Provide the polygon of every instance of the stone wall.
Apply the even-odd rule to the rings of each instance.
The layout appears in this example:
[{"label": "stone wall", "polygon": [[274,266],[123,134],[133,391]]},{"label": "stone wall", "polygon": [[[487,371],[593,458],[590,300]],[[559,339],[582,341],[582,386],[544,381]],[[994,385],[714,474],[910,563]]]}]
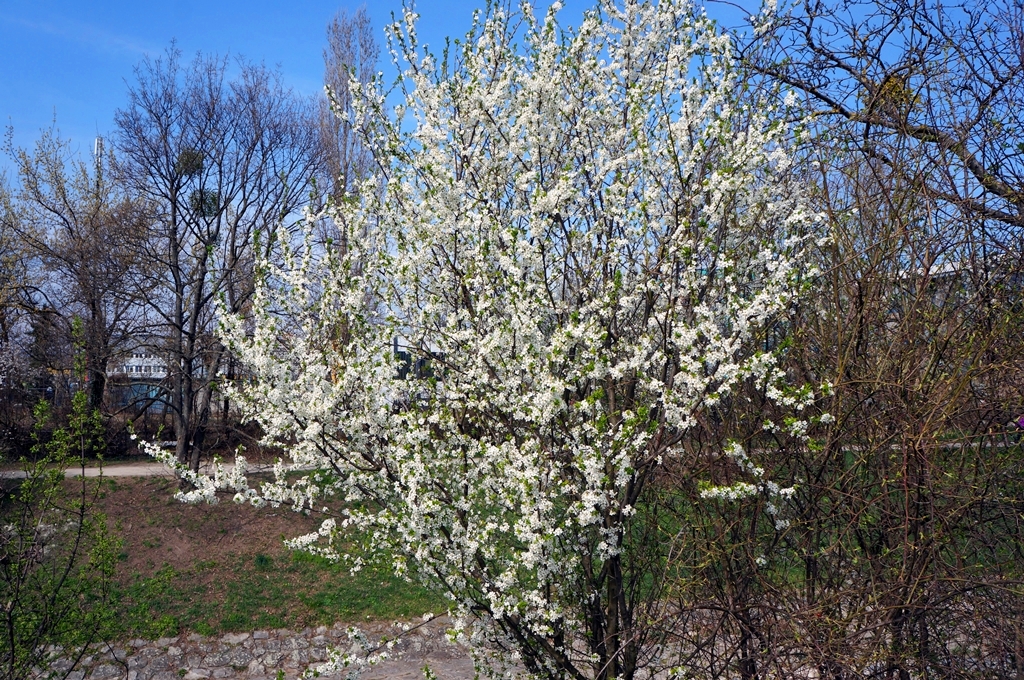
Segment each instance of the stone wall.
[{"label": "stone wall", "polygon": [[[360,647],[349,639],[346,625],[300,630],[267,630],[207,637],[195,633],[155,641],[133,640],[126,644],[94,646],[69,675],[69,680],[196,680],[202,678],[288,680],[299,677],[306,668],[326,659],[328,647],[358,654]],[[467,680],[473,677],[473,666],[464,650],[449,643],[445,636],[448,620],[441,618],[409,631],[403,630],[411,624],[392,624],[372,623],[361,627],[369,639],[395,639],[390,660],[366,669],[361,677],[366,680],[423,678],[422,668],[428,665],[441,680]],[[50,670],[65,672],[72,666],[67,660],[54,663]],[[325,676],[323,680],[333,680],[339,676]]]}]

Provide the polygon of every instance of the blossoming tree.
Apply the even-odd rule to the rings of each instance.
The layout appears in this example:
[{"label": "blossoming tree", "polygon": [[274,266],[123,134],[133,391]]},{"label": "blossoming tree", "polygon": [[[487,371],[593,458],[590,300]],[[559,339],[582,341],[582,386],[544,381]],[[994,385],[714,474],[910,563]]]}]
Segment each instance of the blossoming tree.
[{"label": "blossoming tree", "polygon": [[[342,204],[348,246],[343,253],[307,247],[281,232],[275,259],[261,262],[254,321],[228,317],[223,333],[254,379],[240,394],[270,441],[286,451],[275,481],[251,488],[240,465],[207,478],[191,475],[195,488],[185,500],[214,499],[218,490],[232,489],[238,500],[335,513],[316,533],[292,544],[334,558],[353,536],[449,596],[463,631],[541,678],[631,678],[677,659],[662,632],[671,625],[669,552],[681,528],[659,518],[658,499],[673,492],[662,475],[701,414],[751,379],[784,400],[774,356],[756,345],[760,329],[792,301],[803,274],[801,243],[816,221],[802,206],[779,107],[748,92],[729,59],[729,44],[700,10],[680,0],[651,3],[602,1],[575,30],[559,26],[556,6],[543,18],[491,8],[439,62],[417,46],[414,13],[392,28],[392,54],[405,65],[403,104],[389,112],[381,89],[360,90],[358,111],[379,168],[372,187]],[[737,442],[721,453],[736,472],[735,485],[705,488],[704,495],[782,494]],[[418,363],[408,371],[395,345]]]}]

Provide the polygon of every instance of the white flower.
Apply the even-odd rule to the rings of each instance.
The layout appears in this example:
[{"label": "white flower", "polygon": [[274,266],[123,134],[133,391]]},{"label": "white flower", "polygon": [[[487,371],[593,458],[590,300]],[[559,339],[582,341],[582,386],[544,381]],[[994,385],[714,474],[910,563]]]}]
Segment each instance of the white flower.
[{"label": "white flower", "polygon": [[[231,490],[235,499],[309,511],[344,507],[340,522],[330,519],[287,545],[362,567],[344,552],[355,536],[373,552],[392,556],[397,573],[419,575],[447,591],[460,634],[482,647],[510,648],[496,622],[516,621],[531,636],[586,636],[582,621],[608,590],[587,593],[568,586],[585,563],[596,570],[632,547],[633,527],[658,515],[629,494],[641,484],[655,484],[680,454],[677,441],[746,382],[755,381],[779,405],[799,411],[813,398],[789,388],[774,356],[756,347],[762,326],[791,305],[804,264],[805,235],[817,223],[795,178],[781,113],[768,100],[741,100],[728,38],[691,6],[667,0],[649,4],[604,2],[574,30],[560,28],[553,13],[525,20],[524,34],[510,40],[510,17],[482,13],[476,30],[444,68],[417,50],[413,12],[393,28],[395,54],[406,59],[401,120],[388,119],[381,84],[358,92],[353,110],[379,169],[379,178],[328,214],[308,216],[308,223],[278,230],[273,251],[258,261],[251,319],[225,318],[222,338],[252,377],[230,393],[261,426],[266,444],[284,450],[271,479],[251,489],[243,470],[218,467],[206,478],[177,470],[197,487],[190,500],[214,500],[216,490]],[[756,450],[731,441],[720,458],[736,483],[706,488],[699,494],[706,500],[770,499],[780,528],[785,490],[770,480]],[[315,221],[333,216],[347,235],[347,249],[324,251],[315,241]],[[364,663],[349,654],[332,653],[326,669]]]}]

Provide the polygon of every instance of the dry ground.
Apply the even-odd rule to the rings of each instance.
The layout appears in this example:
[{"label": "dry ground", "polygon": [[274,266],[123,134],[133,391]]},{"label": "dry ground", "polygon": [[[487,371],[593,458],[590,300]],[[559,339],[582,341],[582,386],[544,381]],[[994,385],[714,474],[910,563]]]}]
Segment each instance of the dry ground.
[{"label": "dry ground", "polygon": [[[104,481],[98,507],[119,530],[124,543],[123,571],[148,574],[156,567],[167,565],[176,570],[188,570],[200,561],[227,565],[240,556],[263,554],[277,556],[286,555],[283,539],[314,530],[321,520],[285,509],[255,508],[226,501],[216,504],[185,505],[173,499],[176,481],[168,477],[109,478]],[[208,569],[210,578],[225,574],[223,569]]]},{"label": "dry ground", "polygon": [[117,578],[123,594],[125,636],[151,638],[191,631],[206,634],[247,631],[266,628],[302,628],[345,621],[395,620],[447,609],[444,601],[419,587],[395,578],[384,565],[351,574],[346,566],[332,564],[285,548],[284,539],[306,533],[318,527],[322,517],[304,516],[285,508],[255,508],[226,501],[213,505],[185,505],[173,499],[177,481],[167,477],[117,478],[88,481],[101,484],[97,505],[121,540]]}]

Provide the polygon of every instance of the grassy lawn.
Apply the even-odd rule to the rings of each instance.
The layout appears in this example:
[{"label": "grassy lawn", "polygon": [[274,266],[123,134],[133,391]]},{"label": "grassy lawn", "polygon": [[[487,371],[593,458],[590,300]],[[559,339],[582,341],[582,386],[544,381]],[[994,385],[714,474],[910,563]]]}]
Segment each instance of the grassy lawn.
[{"label": "grassy lawn", "polygon": [[116,599],[118,612],[110,638],[154,638],[192,631],[205,635],[273,628],[302,628],[335,623],[409,618],[448,609],[444,598],[396,577],[388,569],[369,565],[354,574],[344,565],[285,548],[282,539],[308,532],[320,521],[283,509],[258,509],[226,503],[190,507],[172,500],[173,481],[159,478],[121,478],[105,480],[100,508],[123,538]]},{"label": "grassy lawn", "polygon": [[206,635],[274,628],[299,629],[345,621],[410,618],[431,610],[444,610],[446,606],[442,600],[424,589],[397,578],[387,572],[368,567],[353,575],[343,567],[304,553],[271,555],[260,554],[240,556],[225,566],[213,561],[198,561],[194,567],[179,571],[166,564],[149,577],[137,574],[119,589],[119,606],[123,609],[121,638],[153,638],[176,635],[186,630]]}]

